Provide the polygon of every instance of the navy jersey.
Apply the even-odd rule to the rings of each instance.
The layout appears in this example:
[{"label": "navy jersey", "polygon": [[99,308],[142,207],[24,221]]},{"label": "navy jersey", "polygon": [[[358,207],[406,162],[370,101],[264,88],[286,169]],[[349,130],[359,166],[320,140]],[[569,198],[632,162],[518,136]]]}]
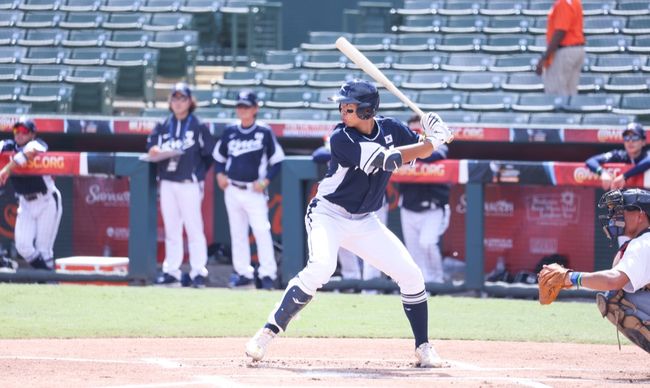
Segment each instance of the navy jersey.
[{"label": "navy jersey", "polygon": [[644,172],[650,168],[650,154],[647,149],[643,149],[639,156],[633,160],[630,157],[624,149],[617,149],[612,151],[596,155],[590,158],[586,161],[586,164],[591,171],[598,174],[602,169],[601,165],[605,163],[619,163],[632,164],[635,166],[623,174],[626,179]]},{"label": "navy jersey", "polygon": [[206,163],[206,159],[211,157],[216,141],[205,125],[201,123],[195,115],[190,114],[183,120],[177,120],[174,115],[170,115],[164,122],[158,123],[148,138],[146,147],[147,151],[156,144],[162,150],[180,150],[184,152],[182,155],[161,161],[157,163],[158,175],[161,179],[179,182],[187,180],[196,181],[203,181],[210,163]]},{"label": "navy jersey", "polygon": [[231,180],[244,183],[257,181],[265,178],[271,180],[277,173],[284,158],[284,153],[270,127],[257,121],[251,128],[242,128],[240,124],[226,127],[215,149],[214,157],[217,162],[216,171],[225,173]]},{"label": "navy jersey", "polygon": [[392,118],[377,116],[375,120],[375,126],[371,135],[365,135],[340,123],[336,126],[330,138],[331,152],[331,158],[328,171],[325,177],[319,185],[317,196],[325,198],[329,201],[342,207],[351,214],[361,214],[375,211],[382,206],[385,190],[392,173],[372,166],[371,161],[375,157],[378,146],[389,148],[418,143],[418,135],[400,122]]},{"label": "navy jersey", "polygon": [[[26,175],[22,176],[11,175],[10,180],[14,189],[17,194],[24,195],[39,193],[45,194],[46,193],[54,188],[54,182],[51,176],[47,175],[43,176]],[[26,148],[35,149],[41,152],[47,151],[48,147],[46,143],[41,139],[35,138],[27,143],[22,147],[17,144],[14,140],[10,139],[0,141],[0,152],[12,152],[19,153],[25,150]]]},{"label": "navy jersey", "polygon": [[[400,183],[399,188],[401,196],[401,206],[406,209],[418,212],[437,207],[441,207],[445,205],[449,202],[450,185],[446,184],[429,184],[407,183]],[[434,151],[430,157],[421,160],[427,163],[432,163],[436,161],[446,159],[448,151],[447,145],[443,144]]]}]

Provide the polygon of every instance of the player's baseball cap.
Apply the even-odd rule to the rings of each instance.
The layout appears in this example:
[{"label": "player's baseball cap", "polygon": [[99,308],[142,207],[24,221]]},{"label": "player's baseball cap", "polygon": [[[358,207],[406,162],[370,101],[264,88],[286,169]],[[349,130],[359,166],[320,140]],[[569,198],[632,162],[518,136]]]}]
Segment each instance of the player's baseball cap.
[{"label": "player's baseball cap", "polygon": [[192,97],[191,91],[189,87],[186,83],[180,82],[175,84],[171,91],[170,95],[172,96],[181,95],[190,98]]},{"label": "player's baseball cap", "polygon": [[244,90],[239,93],[236,104],[236,106],[247,106],[249,107],[258,105],[258,102],[256,94],[252,91],[248,90]]},{"label": "player's baseball cap", "polygon": [[645,139],[646,138],[645,134],[645,130],[643,128],[640,123],[634,122],[630,122],[626,128],[623,132],[623,137],[630,136],[630,135],[635,136],[641,139]]},{"label": "player's baseball cap", "polygon": [[33,121],[31,120],[21,119],[15,123],[14,124],[12,128],[14,133],[18,132],[27,133],[32,133],[36,132],[36,127]]}]

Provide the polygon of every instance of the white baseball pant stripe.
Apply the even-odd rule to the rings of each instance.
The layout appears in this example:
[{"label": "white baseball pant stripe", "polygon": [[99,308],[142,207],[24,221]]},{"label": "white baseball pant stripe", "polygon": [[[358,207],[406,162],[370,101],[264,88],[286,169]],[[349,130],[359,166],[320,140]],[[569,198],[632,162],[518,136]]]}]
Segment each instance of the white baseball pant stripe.
[{"label": "white baseball pant stripe", "polygon": [[424,280],[421,272],[402,243],[379,219],[375,213],[370,213],[360,217],[348,213],[343,209],[323,199],[318,199],[314,207],[314,201],[310,204],[305,218],[309,251],[309,259],[307,265],[297,276],[303,286],[306,293],[312,295],[328,281],[336,268],[337,254],[340,246],[347,249],[391,277],[398,285],[402,294],[415,294],[424,291]]},{"label": "white baseball pant stripe", "polygon": [[402,208],[400,212],[403,236],[407,248],[422,271],[426,282],[436,282],[440,283],[444,282],[444,274],[442,264],[442,257],[438,243],[441,236],[449,226],[450,211],[447,205],[447,209],[439,208],[429,209],[421,212],[417,212]]},{"label": "white baseball pant stripe", "polygon": [[62,215],[61,193],[55,188],[46,194],[40,195],[35,199],[31,201],[27,201],[21,194],[19,197],[19,205],[15,228],[15,238],[16,248],[18,252],[26,261],[31,262],[40,255],[45,262],[50,268],[54,268],[53,255],[53,247],[57,234]]},{"label": "white baseball pant stripe", "polygon": [[188,241],[189,259],[191,268],[190,275],[192,279],[198,275],[207,276],[208,272],[206,267],[207,261],[207,246],[201,210],[201,205],[203,198],[203,191],[202,182],[177,182],[166,180],[161,180],[160,187],[160,201],[165,233],[165,258],[162,269],[166,273],[180,280],[181,276],[180,266],[183,260],[183,226],[185,229]]},{"label": "white baseball pant stripe", "polygon": [[259,278],[268,277],[274,280],[277,276],[277,266],[274,251],[268,212],[268,206],[266,194],[249,189],[241,189],[229,184],[224,191],[224,201],[227,209],[231,238],[233,268],[236,273],[252,279],[254,275],[254,269],[251,264],[251,255],[249,241],[249,224],[255,238],[259,263],[258,274]]}]

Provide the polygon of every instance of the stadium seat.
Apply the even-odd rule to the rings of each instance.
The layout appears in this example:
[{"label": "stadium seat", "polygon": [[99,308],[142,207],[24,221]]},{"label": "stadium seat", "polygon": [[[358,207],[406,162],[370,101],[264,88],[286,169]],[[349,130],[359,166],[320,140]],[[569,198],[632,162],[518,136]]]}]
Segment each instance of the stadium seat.
[{"label": "stadium seat", "polygon": [[639,71],[646,61],[648,57],[628,54],[610,54],[608,55],[599,55],[596,60],[595,64],[592,63],[589,67],[590,71],[595,72],[617,73]]},{"label": "stadium seat", "polygon": [[0,64],[17,63],[18,59],[26,55],[27,51],[27,47],[11,46],[5,47],[0,47]]},{"label": "stadium seat", "polygon": [[416,98],[416,101],[421,109],[428,110],[448,110],[459,109],[461,104],[465,101],[465,97],[461,92],[445,91],[430,91],[420,91]]},{"label": "stadium seat", "polygon": [[622,32],[625,34],[635,35],[640,34],[650,34],[650,15],[645,15],[643,16],[633,16],[627,19],[627,24],[623,27]]},{"label": "stadium seat", "polygon": [[186,14],[178,13],[164,13],[154,14],[148,22],[143,25],[143,29],[149,31],[169,31],[190,29],[192,25],[192,14]]},{"label": "stadium seat", "polygon": [[[382,72],[395,86],[400,87],[402,83],[408,80],[410,72],[399,70],[386,70]],[[370,76],[364,73],[359,77],[367,80],[374,82]],[[383,88],[383,85],[377,84],[377,88]]]},{"label": "stadium seat", "polygon": [[604,85],[607,83],[609,76],[605,74],[601,74],[581,73],[578,86],[578,91],[581,93],[596,92],[602,90]]},{"label": "stadium seat", "polygon": [[19,101],[26,103],[31,104],[31,113],[69,113],[71,108],[71,104],[74,92],[74,86],[61,83],[54,83],[50,84],[44,83],[34,83],[29,85],[27,91],[19,96]]},{"label": "stadium seat", "polygon": [[520,112],[552,112],[557,110],[566,104],[566,97],[560,97],[542,93],[522,93],[519,97],[518,102],[512,105],[512,110]]},{"label": "stadium seat", "polygon": [[[396,96],[387,90],[385,89],[379,89],[380,101],[380,108],[387,110],[395,110],[404,109],[405,107],[404,103]],[[412,100],[414,100],[415,93],[412,93],[408,91],[403,91],[404,94]]]},{"label": "stadium seat", "polygon": [[530,16],[546,16],[553,5],[554,1],[552,0],[536,0],[534,1],[529,1],[522,9],[522,14]]},{"label": "stadium seat", "polygon": [[176,31],[162,31],[156,32],[154,38],[147,43],[147,47],[157,49],[159,53],[157,73],[165,77],[184,77],[189,83],[195,83],[195,77],[196,57],[199,45],[199,36],[196,31],[188,30],[178,30]]},{"label": "stadium seat", "polygon": [[45,28],[41,29],[32,29],[28,30],[25,36],[17,40],[17,44],[21,46],[33,47],[44,46],[58,46],[63,40],[67,38],[68,32],[67,30]]},{"label": "stadium seat", "polygon": [[309,41],[301,44],[300,46],[302,50],[336,50],[335,42],[338,37],[343,36],[350,41],[352,38],[352,34],[333,31],[313,31],[309,33]]},{"label": "stadium seat", "polygon": [[290,88],[285,89],[275,89],[272,93],[270,97],[266,99],[265,106],[271,108],[304,108],[309,106],[309,103],[317,99],[318,93],[313,92],[308,89],[300,88],[296,89]]},{"label": "stadium seat", "polygon": [[16,28],[0,28],[0,46],[5,46],[16,45],[19,40],[24,38],[26,32],[24,29]]},{"label": "stadium seat", "polygon": [[139,10],[140,12],[153,13],[174,13],[179,11],[180,6],[182,2],[177,0],[145,0],[147,1],[140,5]]},{"label": "stadium seat", "polygon": [[55,28],[63,17],[63,13],[55,11],[41,11],[37,12],[26,12],[21,20],[16,20],[15,25],[21,28]]},{"label": "stadium seat", "polygon": [[435,49],[439,51],[452,52],[471,52],[478,51],[483,43],[484,44],[487,38],[484,34],[451,34],[443,36],[442,41],[435,45]]},{"label": "stadium seat", "polygon": [[20,79],[21,75],[29,70],[29,66],[25,65],[7,64],[0,64],[0,82],[11,82],[16,81]]},{"label": "stadium seat", "polygon": [[636,35],[634,39],[633,43],[629,44],[627,48],[628,52],[642,53],[646,54],[650,53],[650,35]]},{"label": "stadium seat", "polygon": [[531,114],[529,123],[532,125],[538,124],[545,125],[556,125],[561,126],[572,125],[576,125],[580,124],[581,120],[581,114],[563,113],[538,113],[536,114]]},{"label": "stadium seat", "polygon": [[443,23],[440,27],[440,31],[444,33],[451,33],[455,34],[460,33],[473,33],[482,32],[485,22],[485,18],[478,16],[451,16],[446,18]]},{"label": "stadium seat", "polygon": [[[595,16],[593,17],[585,17],[583,27],[584,33],[585,35],[600,34],[618,34],[622,30],[625,25],[625,17],[609,16]],[[586,38],[588,41],[589,37]]]},{"label": "stadium seat", "polygon": [[491,72],[524,72],[533,71],[536,66],[539,59],[539,54],[533,54],[523,53],[525,54],[502,55],[495,58],[493,62],[488,68]]},{"label": "stadium seat", "polygon": [[75,67],[72,74],[65,77],[65,82],[75,86],[75,92],[72,101],[72,112],[79,113],[92,113],[96,114],[109,115],[113,113],[113,107],[119,70],[116,68],[95,66],[91,67]]},{"label": "stadium seat", "polygon": [[62,82],[66,76],[72,72],[72,67],[63,65],[33,65],[26,71],[21,74],[20,79],[21,81],[29,83],[42,82],[50,82],[48,83]]},{"label": "stadium seat", "polygon": [[507,77],[504,73],[481,72],[469,72],[467,73],[460,73],[455,81],[450,83],[449,85],[452,89],[470,91],[490,91],[498,89]]},{"label": "stadium seat", "polygon": [[611,9],[615,8],[616,4],[616,0],[607,1],[599,0],[581,0],[583,11],[583,16],[595,16],[609,14]]},{"label": "stadium seat", "polygon": [[425,33],[440,32],[440,27],[444,20],[442,17],[431,15],[417,15],[415,16],[404,16],[402,24],[397,26],[397,30],[400,32],[409,33]]},{"label": "stadium seat", "polygon": [[487,16],[501,16],[516,15],[520,14],[522,10],[529,2],[525,0],[516,1],[508,0],[488,0],[479,10],[479,14]]},{"label": "stadium seat", "polygon": [[624,52],[628,46],[632,43],[633,39],[631,36],[619,35],[611,35],[607,36],[591,36],[586,41],[585,51],[589,53],[609,53]]},{"label": "stadium seat", "polygon": [[431,70],[439,68],[439,62],[436,64],[436,59],[440,60],[441,57],[429,52],[404,52],[398,56],[397,60],[392,65],[393,69],[404,70]]},{"label": "stadium seat", "polygon": [[119,68],[119,73],[116,91],[118,95],[129,97],[141,97],[147,102],[154,102],[154,85],[157,73],[158,55],[158,51],[149,49],[126,49],[116,49],[113,57],[106,60],[106,65]]},{"label": "stadium seat", "polygon": [[138,0],[104,0],[99,8],[103,12],[111,13],[124,12],[137,12],[142,2]]},{"label": "stadium seat", "polygon": [[407,81],[402,82],[401,88],[414,89],[430,90],[437,89],[447,89],[451,83],[455,82],[457,76],[455,73],[445,72],[438,72],[425,71],[421,72],[411,72],[411,73]]},{"label": "stadium seat", "polygon": [[447,123],[452,125],[456,124],[467,125],[476,125],[479,121],[479,113],[459,110],[457,111],[444,111],[440,112],[440,117]]},{"label": "stadium seat", "polygon": [[15,26],[17,22],[23,18],[23,12],[19,11],[4,11],[0,13],[0,27],[11,27]]},{"label": "stadium seat", "polygon": [[[377,114],[380,116],[389,117],[396,119],[404,123],[405,123],[415,114],[409,110],[382,110],[381,106]],[[337,121],[337,122],[341,121],[339,112],[335,111],[330,117],[330,121]]]},{"label": "stadium seat", "polygon": [[526,113],[512,112],[485,112],[480,114],[479,122],[482,124],[486,124],[505,125],[509,126],[516,125],[525,125],[529,123],[530,115]]},{"label": "stadium seat", "polygon": [[614,15],[623,16],[639,16],[646,15],[650,14],[650,3],[644,0],[635,0],[631,1],[619,1],[616,7],[609,10],[610,14]]},{"label": "stadium seat", "polygon": [[481,54],[466,54],[454,54],[450,55],[447,61],[440,64],[440,68],[447,71],[451,71],[464,72],[462,71],[473,72],[486,71],[492,63],[492,58]]},{"label": "stadium seat", "polygon": [[[393,63],[397,60],[397,54],[390,52],[369,52],[364,54],[372,63],[380,69],[386,69],[390,68]],[[358,66],[354,63],[350,61],[347,61],[347,67],[350,69],[358,69]]]},{"label": "stadium seat", "polygon": [[90,29],[88,30],[74,30],[70,32],[67,38],[61,41],[61,45],[65,47],[102,47],[107,38],[110,37],[111,32],[103,29]]},{"label": "stadium seat", "polygon": [[279,119],[284,120],[308,120],[323,121],[327,120],[328,115],[327,111],[310,109],[281,109],[279,112]]},{"label": "stadium seat", "polygon": [[[340,83],[338,88],[322,89],[318,90],[318,94],[315,99],[310,102],[310,107],[315,109],[319,109],[328,110],[338,109],[338,104],[330,100],[329,98],[339,93],[340,87]],[[314,93],[317,91],[313,89]]]},{"label": "stadium seat", "polygon": [[28,88],[28,84],[19,82],[0,82],[0,102],[13,102],[17,101],[19,97],[25,93]]},{"label": "stadium seat", "polygon": [[262,70],[284,70],[302,66],[302,62],[304,58],[304,55],[294,50],[289,51],[283,50],[271,50],[266,52],[264,61],[261,63],[254,62],[250,65]]},{"label": "stadium seat", "polygon": [[635,74],[616,74],[609,77],[609,81],[603,86],[606,91],[615,93],[646,92],[650,89],[650,80],[647,76]]},{"label": "stadium seat", "polygon": [[103,0],[65,0],[60,4],[59,9],[62,11],[70,13],[81,12],[91,12],[98,11],[99,7]]},{"label": "stadium seat", "polygon": [[[214,96],[218,99],[218,103],[220,106],[231,107],[235,107],[240,90],[235,88],[220,88],[214,89],[215,93]],[[256,87],[252,89],[257,96],[260,106],[265,106],[266,102],[272,95],[272,93],[269,89],[261,87]]]},{"label": "stadium seat", "polygon": [[513,34],[524,33],[527,31],[529,23],[529,18],[522,15],[515,16],[494,17],[487,19],[486,25],[483,28],[483,32],[489,34]]},{"label": "stadium seat", "polygon": [[24,115],[30,113],[31,108],[31,104],[10,103],[0,102],[0,114],[7,115]]},{"label": "stadium seat", "polygon": [[621,101],[618,108],[613,108],[613,112],[618,114],[641,115],[646,115],[650,114],[650,95],[647,93],[642,93],[640,94],[625,94],[622,96]]},{"label": "stadium seat", "polygon": [[268,76],[262,79],[262,85],[270,87],[300,87],[306,85],[307,81],[310,77],[310,73],[307,71],[305,71],[277,70],[279,71],[271,71]]},{"label": "stadium seat", "polygon": [[[545,35],[546,31],[547,21],[547,17],[545,16],[538,16],[531,20],[528,27],[528,32],[531,34],[538,34]],[[550,9],[549,7],[546,12]]]},{"label": "stadium seat", "polygon": [[534,43],[535,39],[532,35],[516,34],[498,34],[489,36],[486,43],[482,44],[481,49],[484,52],[501,54],[506,53],[526,52],[528,46]]},{"label": "stadium seat", "polygon": [[[235,119],[235,113],[233,109],[224,109],[220,107],[200,107],[196,110],[196,114],[202,119]],[[150,117],[154,116],[165,117],[160,115],[156,115],[152,112]],[[142,112],[144,114],[149,115],[149,113]],[[166,110],[168,115],[169,110]]]},{"label": "stadium seat", "polygon": [[[334,69],[345,68],[346,64],[348,60],[346,56],[337,51],[325,51],[321,52],[317,51],[316,52],[306,53],[304,55],[304,60],[301,67],[317,69]],[[378,68],[383,64],[377,63]]]},{"label": "stadium seat", "polygon": [[137,29],[142,29],[144,25],[150,23],[151,18],[151,14],[147,14],[135,12],[127,13],[110,13],[107,19],[103,21],[101,27],[109,30],[126,29],[130,30]]},{"label": "stadium seat", "polygon": [[358,33],[352,38],[352,42],[360,51],[371,51],[388,50],[392,44],[394,44],[396,40],[396,36],[392,34],[382,33]]},{"label": "stadium seat", "polygon": [[620,96],[615,94],[582,94],[576,95],[570,97],[567,104],[564,105],[564,110],[571,112],[589,113],[591,112],[598,113],[611,111],[613,107],[617,107],[620,100]]},{"label": "stadium seat", "polygon": [[27,64],[57,64],[62,63],[63,59],[69,55],[69,50],[64,48],[58,47],[31,47],[24,56],[19,58],[20,63]]},{"label": "stadium seat", "polygon": [[67,29],[97,29],[103,22],[106,16],[104,14],[96,12],[70,12],[66,14],[64,19],[59,22],[59,27]]},{"label": "stadium seat", "polygon": [[501,88],[506,91],[529,92],[543,92],[544,88],[543,83],[541,77],[532,72],[528,72],[524,73],[513,73],[509,75],[507,80],[506,80],[501,84]]},{"label": "stadium seat", "polygon": [[55,10],[58,6],[58,2],[53,1],[49,0],[20,0],[17,7],[18,9],[31,12],[36,11],[50,11]]},{"label": "stadium seat", "polygon": [[278,119],[279,114],[279,110],[278,109],[262,107],[258,110],[257,118],[263,120],[273,120]]},{"label": "stadium seat", "polygon": [[108,59],[113,56],[113,50],[111,49],[97,47],[89,48],[83,47],[85,48],[74,48],[70,54],[70,55],[64,58],[63,63],[68,65],[83,66],[104,65]]},{"label": "stadium seat", "polygon": [[224,78],[216,81],[216,84],[226,87],[250,87],[260,85],[263,79],[267,77],[267,74],[264,72],[252,70],[246,70],[242,71],[231,71],[224,73]]},{"label": "stadium seat", "polygon": [[433,13],[437,13],[438,8],[441,6],[441,2],[437,2],[429,0],[405,0],[403,6],[403,7],[395,9],[395,14],[404,16],[421,15],[428,15]]},{"label": "stadium seat", "polygon": [[394,51],[426,51],[435,49],[435,44],[441,40],[441,35],[428,33],[424,34],[416,33],[411,34],[397,34],[396,37],[395,43],[391,44],[390,49]]},{"label": "stadium seat", "polygon": [[624,115],[620,115],[609,113],[592,113],[588,114],[583,114],[582,119],[582,125],[607,126],[611,126],[622,127],[626,125],[634,119]]},{"label": "stadium seat", "polygon": [[542,53],[546,51],[547,44],[546,43],[546,39],[545,35],[535,35],[534,37],[534,41],[528,44],[527,51],[531,52]]},{"label": "stadium seat", "polygon": [[113,48],[131,48],[146,47],[148,42],[154,38],[154,33],[150,31],[134,30],[114,30],[104,42],[105,46]]},{"label": "stadium seat", "polygon": [[453,1],[447,1],[438,7],[437,13],[441,15],[473,15],[478,14],[480,8],[484,6],[485,0],[471,0],[467,1],[463,0],[455,0]]},{"label": "stadium seat", "polygon": [[197,103],[197,107],[209,107],[218,104],[218,99],[213,89],[199,89],[195,88],[191,91]]},{"label": "stadium seat", "polygon": [[493,93],[485,92],[471,92],[464,103],[461,103],[460,108],[463,109],[473,111],[499,111],[508,110],[513,104],[517,103],[518,97],[518,93],[498,92]]},{"label": "stadium seat", "polygon": [[356,71],[344,70],[319,70],[312,74],[311,78],[306,81],[308,86],[316,88],[335,88],[340,87],[343,83],[353,79],[361,77],[361,73]]}]

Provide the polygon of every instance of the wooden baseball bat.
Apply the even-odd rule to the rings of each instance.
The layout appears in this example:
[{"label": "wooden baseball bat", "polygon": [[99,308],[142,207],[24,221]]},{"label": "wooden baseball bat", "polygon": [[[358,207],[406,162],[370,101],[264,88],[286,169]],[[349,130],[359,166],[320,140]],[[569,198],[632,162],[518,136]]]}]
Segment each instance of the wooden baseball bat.
[{"label": "wooden baseball bat", "polygon": [[397,97],[413,111],[421,117],[424,115],[424,112],[412,101],[397,88],[372,62],[344,37],[340,37],[335,41],[335,46],[348,58],[367,74]]}]

